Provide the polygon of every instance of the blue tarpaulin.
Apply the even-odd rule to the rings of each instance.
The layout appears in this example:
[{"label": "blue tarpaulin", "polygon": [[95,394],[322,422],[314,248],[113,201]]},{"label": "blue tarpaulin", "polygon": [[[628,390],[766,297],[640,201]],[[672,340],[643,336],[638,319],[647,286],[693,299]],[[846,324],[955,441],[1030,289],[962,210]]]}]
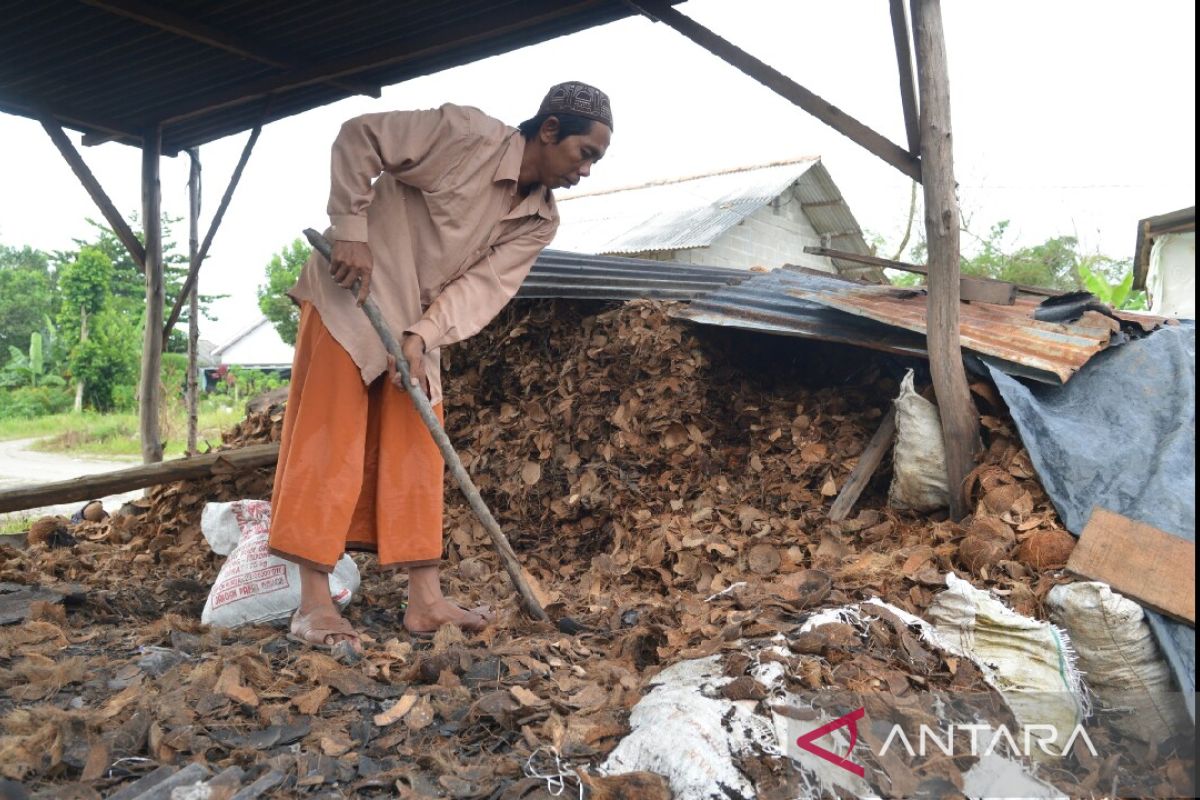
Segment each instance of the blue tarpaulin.
[{"label": "blue tarpaulin", "polygon": [[[1025,384],[989,366],[990,372],[1009,409],[1041,481],[1069,532],[1080,536],[1095,506],[1103,507],[1185,539],[1195,542],[1195,329],[1193,321],[1162,328],[1144,338],[1104,351],[1093,358],[1064,386]],[[1195,629],[1147,609],[1147,617],[1195,718]]]}]

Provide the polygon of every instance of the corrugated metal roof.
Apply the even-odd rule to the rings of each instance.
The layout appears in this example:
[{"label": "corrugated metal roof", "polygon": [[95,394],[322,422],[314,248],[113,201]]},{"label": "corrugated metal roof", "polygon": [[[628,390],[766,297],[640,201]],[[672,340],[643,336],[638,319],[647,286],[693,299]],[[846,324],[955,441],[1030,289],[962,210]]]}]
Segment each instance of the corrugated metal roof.
[{"label": "corrugated metal roof", "polygon": [[[672,312],[673,316],[699,323],[834,341],[900,354],[926,358],[926,297],[923,291],[893,287],[867,286],[837,278],[787,268],[751,277],[739,285],[713,291]],[[1062,324],[1037,321],[1032,317],[1039,300],[1022,297],[1015,306],[962,303],[959,308],[963,348],[1007,373],[1055,384],[1063,383],[1098,352],[1121,338],[1112,319],[1089,311],[1077,322]],[[1163,323],[1163,318],[1125,314],[1121,316],[1151,329]]]},{"label": "corrugated metal roof", "polygon": [[[800,159],[566,197],[558,201],[562,219],[555,245],[571,252],[617,254],[688,249],[710,246],[717,238],[794,186],[795,195],[817,233],[835,248],[863,254],[871,254],[858,224],[818,156]],[[835,261],[835,266],[843,272],[860,274],[880,272],[855,263]]]},{"label": "corrugated metal roof", "polygon": [[747,279],[751,274],[744,270],[719,267],[680,265],[649,260],[570,253],[554,250],[544,250],[516,295],[521,298],[560,298],[626,300],[645,298],[667,300],[688,300]]},{"label": "corrugated metal roof", "polygon": [[[524,298],[565,298],[624,300],[646,298],[688,301],[670,311],[671,316],[701,324],[835,342],[926,359],[926,293],[920,289],[869,285],[842,277],[794,267],[763,272],[544,250],[517,296]],[[1052,384],[1064,383],[1095,354],[1124,339],[1118,324],[1108,316],[1088,311],[1076,322],[1064,324],[1039,321],[1032,316],[1041,299],[1022,295],[1012,307],[980,303],[960,303],[961,334],[964,351],[1008,373]],[[1167,323],[1166,318],[1121,312],[1118,316],[1148,331]]]},{"label": "corrugated metal roof", "polygon": [[778,196],[816,163],[816,158],[651,183],[594,193],[563,197],[558,201],[562,220],[555,242],[565,250],[587,253],[633,253],[660,250],[673,250],[707,246],[728,229]]},{"label": "corrugated metal roof", "polygon": [[[1064,383],[1093,356],[1121,337],[1119,324],[1109,317],[1093,311],[1085,312],[1079,320],[1064,324],[1034,320],[1034,310],[1042,300],[1023,296],[1010,306],[981,303],[959,303],[960,336],[963,347],[983,357],[997,360],[1006,371],[1046,380]],[[927,296],[924,290],[877,286],[849,286],[832,291],[815,285],[789,288],[791,296],[923,335],[927,329]],[[1164,319],[1145,315],[1126,315],[1152,329],[1163,324]]]},{"label": "corrugated metal roof", "polygon": [[0,110],[35,117],[44,110],[69,127],[102,137],[117,134],[117,140],[137,144],[146,125],[162,121],[164,151],[174,152],[347,97],[359,89],[367,91],[626,17],[638,13],[619,0],[370,0],[291,0],[287,3],[252,0],[177,0],[169,3],[120,0],[8,0],[0,5]]}]

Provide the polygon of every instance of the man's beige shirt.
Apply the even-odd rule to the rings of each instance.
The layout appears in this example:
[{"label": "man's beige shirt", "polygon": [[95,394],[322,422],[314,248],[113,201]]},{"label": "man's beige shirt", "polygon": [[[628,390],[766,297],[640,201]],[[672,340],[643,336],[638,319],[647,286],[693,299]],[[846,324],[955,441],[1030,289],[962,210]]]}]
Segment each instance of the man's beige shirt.
[{"label": "man's beige shirt", "polygon": [[[518,131],[472,108],[447,104],[435,110],[389,112],[360,116],[345,123],[333,145],[329,211],[333,239],[368,242],[375,262],[369,290],[393,332],[413,332],[424,338],[432,403],[441,402],[440,347],[460,341],[480,331],[513,297],[542,249],[551,242],[560,220],[551,190],[538,186],[522,199],[516,190],[525,141]],[[297,301],[311,301],[332,335],[350,354],[368,385],[386,370],[386,350],[351,292],[333,282],[326,259],[314,252],[289,295]]]}]

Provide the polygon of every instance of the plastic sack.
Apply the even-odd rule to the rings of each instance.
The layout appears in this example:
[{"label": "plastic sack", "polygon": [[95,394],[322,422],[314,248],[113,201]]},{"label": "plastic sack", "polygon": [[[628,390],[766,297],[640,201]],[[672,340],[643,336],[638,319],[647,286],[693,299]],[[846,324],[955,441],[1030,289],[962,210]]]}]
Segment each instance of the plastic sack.
[{"label": "plastic sack", "polygon": [[1056,586],[1049,592],[1046,603],[1052,620],[1067,630],[1089,687],[1099,700],[1100,712],[1121,732],[1147,742],[1161,740],[1190,728],[1190,719],[1179,700],[1169,667],[1159,650],[1142,608],[1135,602],[1112,591],[1108,585],[1100,582],[1081,582]]},{"label": "plastic sack", "polygon": [[[201,530],[213,551],[228,557],[219,572],[204,607],[201,618],[202,623],[225,627],[260,623],[287,617],[300,605],[299,567],[268,552],[268,536],[270,521],[270,502],[262,500],[241,500],[231,502],[207,504],[202,512]],[[344,554],[329,577],[331,595],[340,608],[346,606],[361,583],[357,564]]]},{"label": "plastic sack", "polygon": [[[1034,725],[1054,725],[1055,736],[1051,741],[1056,752],[1061,752],[1074,729],[1089,713],[1082,677],[1075,664],[1075,655],[1067,634],[1053,625],[1015,612],[989,593],[978,589],[949,572],[946,578],[948,589],[935,597],[926,614],[928,620],[934,624],[937,635],[953,649],[966,652],[980,667],[986,681],[1000,691],[1022,729]],[[1036,748],[1032,756],[1043,757],[1043,751]]]},{"label": "plastic sack", "polygon": [[914,386],[914,373],[910,369],[901,382],[899,395],[895,401],[896,421],[896,436],[893,457],[893,477],[889,491],[888,504],[896,508],[924,511],[931,511],[949,506],[948,478],[940,418],[937,407],[917,393]]}]

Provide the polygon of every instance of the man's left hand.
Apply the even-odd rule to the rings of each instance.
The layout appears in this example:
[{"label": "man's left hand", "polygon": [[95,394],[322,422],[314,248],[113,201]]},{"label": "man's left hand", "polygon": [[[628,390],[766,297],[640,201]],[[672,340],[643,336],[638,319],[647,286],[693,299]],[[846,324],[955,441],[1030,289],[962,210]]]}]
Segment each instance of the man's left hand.
[{"label": "man's left hand", "polygon": [[[425,352],[425,342],[421,336],[414,334],[405,334],[401,349],[402,354],[409,366],[410,377],[414,387],[419,386],[426,396],[430,397],[430,386],[423,359]],[[405,388],[402,383],[403,378],[396,366],[395,358],[388,354],[388,368],[390,379],[398,388]]]}]

